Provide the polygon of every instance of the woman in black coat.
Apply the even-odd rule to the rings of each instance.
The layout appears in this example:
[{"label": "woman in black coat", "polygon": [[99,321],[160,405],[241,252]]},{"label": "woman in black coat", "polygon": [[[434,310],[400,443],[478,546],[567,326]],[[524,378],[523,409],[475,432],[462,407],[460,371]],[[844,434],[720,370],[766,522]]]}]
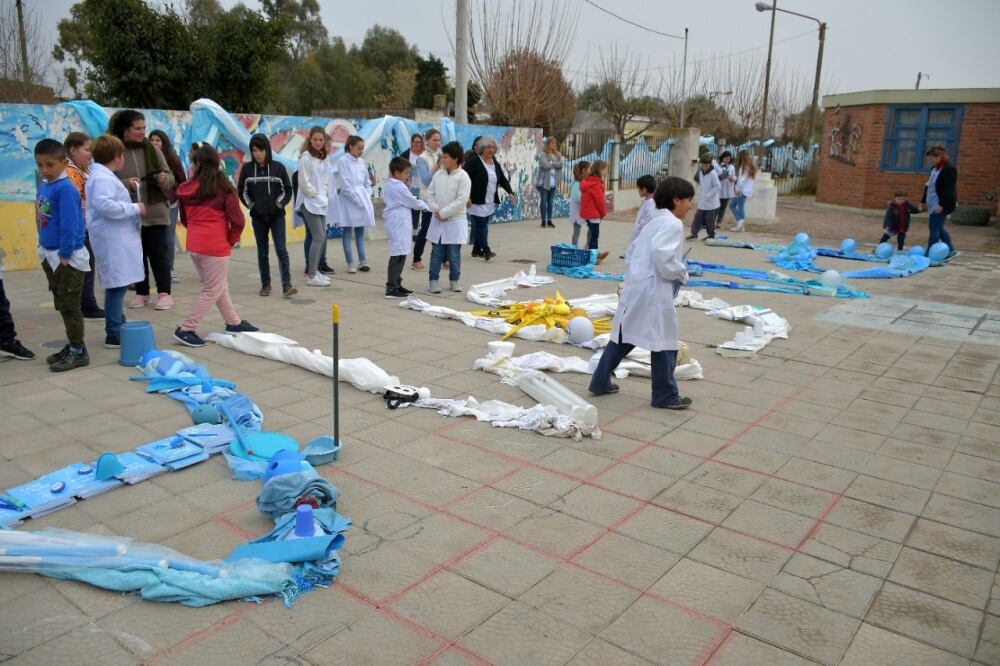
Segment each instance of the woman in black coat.
[{"label": "woman in black coat", "polygon": [[468,216],[471,223],[472,257],[482,257],[487,261],[497,255],[489,248],[488,237],[488,225],[495,211],[496,205],[500,203],[499,190],[504,189],[512,200],[515,195],[499,161],[494,159],[497,149],[496,141],[491,137],[485,136],[480,138],[476,146],[476,156],[464,161],[462,167],[469,174],[471,182],[470,204],[468,208]]}]

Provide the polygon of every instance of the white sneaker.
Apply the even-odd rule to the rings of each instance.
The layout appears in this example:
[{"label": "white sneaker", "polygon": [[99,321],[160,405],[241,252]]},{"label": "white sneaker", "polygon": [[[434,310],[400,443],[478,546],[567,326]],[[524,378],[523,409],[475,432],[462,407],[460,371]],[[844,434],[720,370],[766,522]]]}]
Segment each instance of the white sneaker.
[{"label": "white sneaker", "polygon": [[442,292],[438,282],[436,281],[430,281],[428,292],[434,294],[438,294]]},{"label": "white sneaker", "polygon": [[330,282],[329,280],[325,280],[322,275],[318,273],[306,280],[306,285],[313,287],[324,287],[329,286]]},{"label": "white sneaker", "polygon": [[455,292],[461,292],[462,288],[458,282],[450,282],[450,291]]},{"label": "white sneaker", "polygon": [[353,264],[349,264],[347,271],[347,273],[352,274],[358,273],[356,268]]},{"label": "white sneaker", "polygon": [[745,220],[737,220],[732,229],[733,232],[743,232],[744,228]]}]

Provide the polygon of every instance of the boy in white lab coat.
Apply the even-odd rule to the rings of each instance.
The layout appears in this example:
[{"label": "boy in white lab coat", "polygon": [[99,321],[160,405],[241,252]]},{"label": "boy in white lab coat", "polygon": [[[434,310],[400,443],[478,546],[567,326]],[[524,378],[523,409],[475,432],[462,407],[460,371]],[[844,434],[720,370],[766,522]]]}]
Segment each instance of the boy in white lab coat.
[{"label": "boy in white lab coat", "polygon": [[700,157],[700,168],[695,178],[700,184],[699,198],[696,212],[688,239],[692,240],[697,239],[702,226],[706,229],[708,233],[706,240],[715,238],[716,222],[720,205],[720,194],[721,188],[719,178],[710,155],[706,153]]},{"label": "boy in white lab coat", "polygon": [[430,211],[428,205],[415,197],[409,188],[409,177],[412,166],[408,158],[396,157],[391,160],[389,165],[390,177],[384,186],[384,208],[383,215],[388,241],[389,259],[385,298],[404,298],[412,292],[402,286],[401,277],[407,256],[412,248],[412,220],[411,211]]},{"label": "boy in white lab coat", "polygon": [[693,403],[691,399],[680,395],[674,376],[679,341],[677,319],[674,301],[677,292],[688,276],[683,253],[684,235],[682,218],[691,207],[694,191],[691,183],[676,177],[668,177],[658,185],[654,194],[657,211],[645,226],[632,246],[627,271],[614,320],[610,339],[593,374],[589,390],[594,395],[616,393],[619,387],[611,381],[611,375],[624,357],[637,346],[651,351],[652,406],[656,408],[685,409]]}]

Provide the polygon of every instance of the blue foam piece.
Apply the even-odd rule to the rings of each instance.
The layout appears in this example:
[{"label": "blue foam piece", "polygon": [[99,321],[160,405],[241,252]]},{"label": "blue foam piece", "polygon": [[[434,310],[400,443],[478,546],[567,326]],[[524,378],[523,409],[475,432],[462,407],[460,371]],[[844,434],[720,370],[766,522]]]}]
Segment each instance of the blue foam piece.
[{"label": "blue foam piece", "polygon": [[96,472],[96,478],[101,481],[114,479],[120,475],[124,468],[114,453],[106,452],[100,455],[95,464]]},{"label": "blue foam piece", "polygon": [[140,455],[164,465],[204,453],[201,447],[179,436],[172,436],[137,447],[135,451]]},{"label": "blue foam piece", "polygon": [[249,543],[238,546],[225,561],[233,561],[244,559],[261,559],[268,562],[277,563],[283,562],[292,563],[318,561],[326,560],[330,552],[339,549],[344,537],[340,534],[313,537],[273,541],[260,543]]}]

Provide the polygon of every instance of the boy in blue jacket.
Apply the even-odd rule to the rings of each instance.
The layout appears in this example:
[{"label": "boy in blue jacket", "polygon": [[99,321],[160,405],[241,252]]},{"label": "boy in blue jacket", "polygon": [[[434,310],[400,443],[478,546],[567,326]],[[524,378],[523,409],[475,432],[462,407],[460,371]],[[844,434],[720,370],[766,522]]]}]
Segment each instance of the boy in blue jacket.
[{"label": "boy in blue jacket", "polygon": [[50,139],[44,139],[35,146],[34,153],[37,168],[42,180],[38,188],[36,207],[39,241],[38,256],[48,280],[49,289],[53,294],[55,306],[63,320],[68,343],[63,349],[47,359],[51,370],[56,373],[90,365],[84,339],[84,319],[81,308],[81,295],[85,274],[90,270],[89,253],[84,246],[85,230],[81,199],[76,188],[66,175],[67,159],[63,143]]}]

